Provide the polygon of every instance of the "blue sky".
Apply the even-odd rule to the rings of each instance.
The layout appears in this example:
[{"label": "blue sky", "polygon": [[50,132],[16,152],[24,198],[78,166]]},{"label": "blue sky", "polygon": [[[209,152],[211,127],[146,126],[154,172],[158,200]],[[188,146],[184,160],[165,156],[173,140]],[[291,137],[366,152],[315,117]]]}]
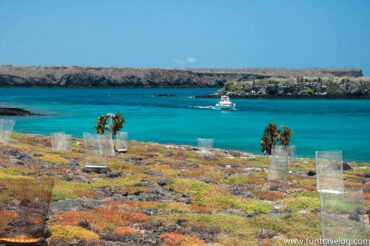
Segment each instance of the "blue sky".
[{"label": "blue sky", "polygon": [[360,67],[370,76],[370,1],[364,0],[228,0],[102,0],[98,1],[90,0],[0,0],[0,64],[33,65],[79,65],[102,66],[159,67],[281,67],[291,68],[312,67]]}]

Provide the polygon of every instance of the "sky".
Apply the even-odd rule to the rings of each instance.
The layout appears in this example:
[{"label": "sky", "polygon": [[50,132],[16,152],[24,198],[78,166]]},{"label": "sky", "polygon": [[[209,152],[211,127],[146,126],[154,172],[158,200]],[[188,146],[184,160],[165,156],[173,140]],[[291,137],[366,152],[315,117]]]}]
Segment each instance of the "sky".
[{"label": "sky", "polygon": [[182,68],[222,68],[267,67],[298,68],[310,67],[361,68],[366,75],[370,75],[370,0],[201,0],[35,0],[0,0],[0,64],[27,65],[57,65],[144,67]]}]

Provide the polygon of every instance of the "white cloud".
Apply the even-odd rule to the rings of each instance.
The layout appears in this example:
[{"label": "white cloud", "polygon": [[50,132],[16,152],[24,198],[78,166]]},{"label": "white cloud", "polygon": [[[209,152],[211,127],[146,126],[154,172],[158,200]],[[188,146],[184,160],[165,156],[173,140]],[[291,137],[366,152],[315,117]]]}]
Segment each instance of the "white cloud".
[{"label": "white cloud", "polygon": [[173,59],[174,62],[179,64],[184,65],[196,62],[197,61],[196,58],[192,57],[188,57],[184,59],[181,59],[177,58]]},{"label": "white cloud", "polygon": [[187,57],[186,60],[188,63],[192,63],[196,62],[196,58],[191,57]]},{"label": "white cloud", "polygon": [[186,62],[182,60],[175,58],[173,61],[179,64],[183,64],[182,65],[186,64]]}]

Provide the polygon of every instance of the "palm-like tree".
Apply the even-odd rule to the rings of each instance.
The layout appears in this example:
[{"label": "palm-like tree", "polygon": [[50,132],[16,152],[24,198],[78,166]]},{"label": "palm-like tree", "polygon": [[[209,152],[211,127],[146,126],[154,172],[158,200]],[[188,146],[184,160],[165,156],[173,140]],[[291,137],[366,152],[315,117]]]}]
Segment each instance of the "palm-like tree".
[{"label": "palm-like tree", "polygon": [[[95,128],[97,134],[104,134],[106,130],[108,130],[110,134],[110,138],[112,142],[112,148],[113,146],[113,138],[116,134],[117,132],[121,130],[126,121],[125,120],[125,119],[120,112],[116,113],[117,114],[108,113],[97,118],[97,125]],[[114,149],[110,149],[110,156],[114,156]],[[109,125],[108,122],[108,118],[109,120]]]},{"label": "palm-like tree", "polygon": [[[110,131],[112,138],[122,128],[126,121],[125,119],[120,112],[116,113],[117,114],[108,113],[97,118],[97,125],[95,128],[97,133],[100,134],[104,134],[106,129]],[[108,117],[109,119],[109,125],[108,122]]]},{"label": "palm-like tree", "polygon": [[282,130],[281,130],[277,127],[276,123],[269,123],[265,128],[264,133],[261,140],[261,151],[265,153],[271,155],[272,151],[272,149],[278,142],[283,146],[289,146],[291,140],[291,136],[294,132],[286,126],[282,126]]},{"label": "palm-like tree", "polygon": [[278,140],[279,135],[279,131],[277,126],[276,123],[271,123],[267,125],[264,131],[263,138],[262,136],[261,142],[262,152],[266,153],[270,155],[272,151],[273,146],[275,146]]},{"label": "palm-like tree", "polygon": [[281,145],[285,146],[289,146],[291,140],[291,136],[293,133],[293,131],[286,126],[284,124],[282,127],[282,132],[281,130],[279,136],[279,140],[281,144]]}]

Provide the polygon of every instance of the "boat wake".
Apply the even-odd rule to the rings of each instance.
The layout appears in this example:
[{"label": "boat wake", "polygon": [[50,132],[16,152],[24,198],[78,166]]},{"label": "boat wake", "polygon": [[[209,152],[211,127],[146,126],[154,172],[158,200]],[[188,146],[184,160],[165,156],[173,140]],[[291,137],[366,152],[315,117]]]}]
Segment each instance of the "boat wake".
[{"label": "boat wake", "polygon": [[214,106],[194,106],[190,108],[201,109],[215,110],[220,111],[236,111],[236,109],[235,108],[227,110],[224,110],[218,107]]},{"label": "boat wake", "polygon": [[191,108],[202,109],[211,109],[215,110],[216,109],[215,106],[195,106]]}]

